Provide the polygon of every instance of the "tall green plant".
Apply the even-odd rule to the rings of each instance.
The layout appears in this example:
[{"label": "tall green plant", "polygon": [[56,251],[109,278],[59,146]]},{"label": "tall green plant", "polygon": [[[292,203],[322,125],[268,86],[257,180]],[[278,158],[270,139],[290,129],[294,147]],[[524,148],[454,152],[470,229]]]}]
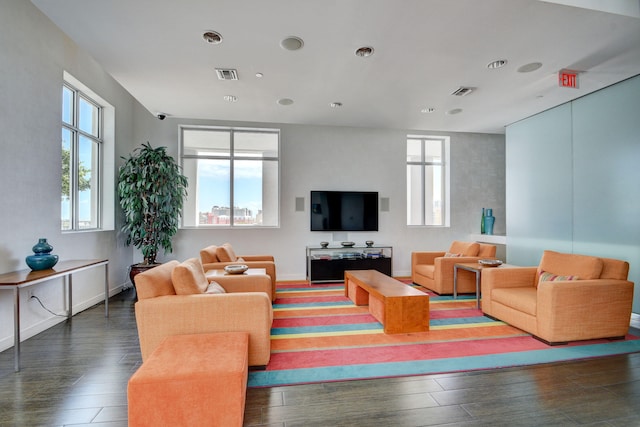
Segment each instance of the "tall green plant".
[{"label": "tall green plant", "polygon": [[135,245],[144,255],[144,264],[155,264],[160,247],[166,252],[172,252],[172,238],[177,233],[188,182],[186,176],[182,175],[180,167],[171,156],[166,153],[166,147],[153,148],[148,142],[132,152],[119,170],[118,191],[120,202],[125,218],[125,223],[120,230],[127,235],[127,245]]}]

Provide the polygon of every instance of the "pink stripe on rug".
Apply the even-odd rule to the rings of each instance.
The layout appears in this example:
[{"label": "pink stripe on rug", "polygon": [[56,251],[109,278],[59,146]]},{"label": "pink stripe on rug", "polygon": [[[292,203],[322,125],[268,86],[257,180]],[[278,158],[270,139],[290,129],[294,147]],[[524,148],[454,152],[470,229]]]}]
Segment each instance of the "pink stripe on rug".
[{"label": "pink stripe on rug", "polygon": [[299,352],[272,353],[267,370],[274,370],[304,368],[328,366],[341,366],[353,364],[372,364],[376,363],[440,359],[447,358],[493,354],[542,349],[549,349],[547,345],[529,336],[476,340],[470,340],[463,342],[450,342],[378,347],[363,347],[325,350],[305,351],[304,356]]}]

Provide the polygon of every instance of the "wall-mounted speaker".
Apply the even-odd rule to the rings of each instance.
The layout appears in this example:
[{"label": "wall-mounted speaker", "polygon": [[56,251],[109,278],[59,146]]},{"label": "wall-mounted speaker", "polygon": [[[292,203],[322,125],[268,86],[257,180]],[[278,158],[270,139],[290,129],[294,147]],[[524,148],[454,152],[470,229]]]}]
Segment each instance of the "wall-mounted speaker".
[{"label": "wall-mounted speaker", "polygon": [[295,211],[298,212],[304,212],[305,198],[303,197],[296,197],[295,200]]},{"label": "wall-mounted speaker", "polygon": [[380,198],[380,211],[383,212],[388,212],[389,210],[389,198],[387,197],[384,197]]}]

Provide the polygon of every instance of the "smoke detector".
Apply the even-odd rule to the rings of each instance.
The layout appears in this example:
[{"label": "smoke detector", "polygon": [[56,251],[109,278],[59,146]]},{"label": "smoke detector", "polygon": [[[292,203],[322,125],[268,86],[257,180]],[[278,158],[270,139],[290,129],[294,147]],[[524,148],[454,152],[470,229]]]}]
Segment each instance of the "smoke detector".
[{"label": "smoke detector", "polygon": [[238,80],[238,74],[236,69],[227,69],[217,68],[215,69],[218,79],[221,80]]}]

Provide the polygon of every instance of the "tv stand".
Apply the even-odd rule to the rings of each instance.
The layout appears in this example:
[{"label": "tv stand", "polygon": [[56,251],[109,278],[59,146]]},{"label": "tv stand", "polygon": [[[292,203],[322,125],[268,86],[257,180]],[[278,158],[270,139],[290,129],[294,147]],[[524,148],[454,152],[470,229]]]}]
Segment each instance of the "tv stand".
[{"label": "tv stand", "polygon": [[354,246],[350,247],[336,246],[324,248],[309,245],[306,249],[307,271],[307,280],[311,283],[344,282],[344,271],[349,270],[364,270],[373,269],[389,276],[392,274],[392,252],[393,248],[390,246]]}]

